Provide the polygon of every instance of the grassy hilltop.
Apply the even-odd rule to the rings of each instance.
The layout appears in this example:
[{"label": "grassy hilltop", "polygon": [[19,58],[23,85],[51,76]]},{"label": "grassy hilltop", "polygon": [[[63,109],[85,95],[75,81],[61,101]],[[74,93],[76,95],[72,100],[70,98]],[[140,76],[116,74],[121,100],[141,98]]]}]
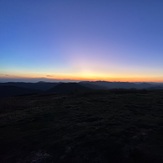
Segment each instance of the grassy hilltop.
[{"label": "grassy hilltop", "polygon": [[9,97],[0,100],[0,163],[8,163],[12,162],[17,163],[66,163],[71,162],[114,163],[144,163],[163,162],[163,91],[128,90],[115,90],[111,91],[95,91],[88,93],[61,95],[52,94],[32,95]]}]

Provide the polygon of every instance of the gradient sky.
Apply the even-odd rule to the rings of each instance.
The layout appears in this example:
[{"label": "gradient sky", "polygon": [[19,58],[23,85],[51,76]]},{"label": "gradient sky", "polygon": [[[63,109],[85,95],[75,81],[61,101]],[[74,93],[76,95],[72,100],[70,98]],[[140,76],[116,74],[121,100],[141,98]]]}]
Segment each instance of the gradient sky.
[{"label": "gradient sky", "polygon": [[72,0],[0,0],[0,81],[13,80],[27,80],[31,81],[35,79],[52,80],[54,79],[65,80],[69,79],[74,80],[90,80],[125,81],[136,81],[163,82],[163,0]]}]

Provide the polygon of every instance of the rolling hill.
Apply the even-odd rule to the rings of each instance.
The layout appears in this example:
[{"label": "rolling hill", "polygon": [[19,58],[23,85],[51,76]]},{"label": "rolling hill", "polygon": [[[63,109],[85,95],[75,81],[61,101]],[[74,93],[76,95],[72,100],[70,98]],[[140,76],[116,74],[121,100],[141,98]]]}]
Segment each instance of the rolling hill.
[{"label": "rolling hill", "polygon": [[55,86],[47,91],[47,92],[63,94],[76,93],[78,93],[87,92],[91,90],[91,88],[86,87],[78,83],[62,83],[58,84],[57,86]]},{"label": "rolling hill", "polygon": [[0,86],[0,97],[6,97],[13,96],[22,95],[33,94],[40,93],[40,91],[35,89],[30,89],[24,88],[13,86]]}]

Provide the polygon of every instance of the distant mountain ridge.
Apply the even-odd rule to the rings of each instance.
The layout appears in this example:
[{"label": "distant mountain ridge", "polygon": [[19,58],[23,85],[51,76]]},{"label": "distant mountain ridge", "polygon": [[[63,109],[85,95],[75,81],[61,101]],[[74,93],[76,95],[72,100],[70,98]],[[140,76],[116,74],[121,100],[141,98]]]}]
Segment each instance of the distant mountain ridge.
[{"label": "distant mountain ridge", "polygon": [[0,86],[0,97],[4,97],[15,96],[22,95],[33,94],[40,93],[40,91],[35,89],[31,89],[19,87],[13,86]]},{"label": "distant mountain ridge", "polygon": [[95,85],[104,89],[120,89],[118,88],[127,89],[148,89],[152,87],[153,87],[153,85],[149,83],[139,83],[123,82],[112,82],[100,81],[97,81],[93,82],[83,82],[83,84],[91,84]]},{"label": "distant mountain ridge", "polygon": [[147,89],[154,90],[163,89],[163,83],[144,83],[124,82],[117,82],[97,81],[92,81],[72,82],[58,82],[52,83],[48,82],[44,82],[40,81],[42,82],[32,83],[18,82],[14,82],[0,83],[0,97],[13,96],[17,95],[21,95],[35,93],[74,93],[85,92],[93,90],[100,90],[119,89]]},{"label": "distant mountain ridge", "polygon": [[69,93],[67,94],[72,93],[79,93],[86,92],[91,90],[91,88],[87,87],[84,86],[79,83],[59,83],[59,84],[48,90],[47,92],[60,93],[64,93],[66,94]]},{"label": "distant mountain ridge", "polygon": [[59,83],[55,83],[47,82],[39,81],[41,82],[33,83],[19,82],[12,82],[0,83],[0,86],[13,86],[25,88],[31,89],[35,89],[43,91],[45,91],[53,87]]}]

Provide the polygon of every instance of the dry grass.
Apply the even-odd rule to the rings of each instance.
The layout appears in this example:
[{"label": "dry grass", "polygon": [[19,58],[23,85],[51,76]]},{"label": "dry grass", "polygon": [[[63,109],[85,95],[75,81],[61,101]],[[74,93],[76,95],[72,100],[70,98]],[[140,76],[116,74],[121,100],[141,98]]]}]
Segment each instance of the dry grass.
[{"label": "dry grass", "polygon": [[62,162],[91,162],[95,163],[99,162],[122,163],[141,163],[162,162],[163,144],[163,92],[159,91],[137,91],[116,90],[108,92],[107,91],[65,96],[61,95],[22,96],[3,99],[0,103],[0,162],[8,163],[13,162],[17,163],[22,162],[38,163],[47,162]]}]

